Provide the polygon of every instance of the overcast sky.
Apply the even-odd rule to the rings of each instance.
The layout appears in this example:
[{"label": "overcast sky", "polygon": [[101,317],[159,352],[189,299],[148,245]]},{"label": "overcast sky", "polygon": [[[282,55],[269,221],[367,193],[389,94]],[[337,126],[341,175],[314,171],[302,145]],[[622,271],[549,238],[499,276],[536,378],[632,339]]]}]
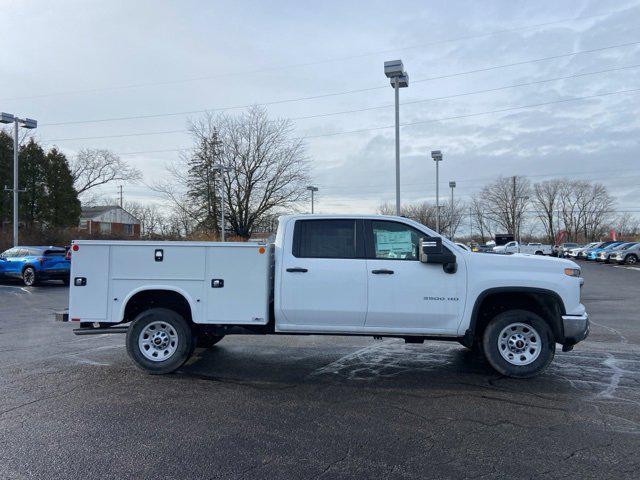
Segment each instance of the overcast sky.
[{"label": "overcast sky", "polygon": [[[148,185],[164,175],[164,166],[179,159],[178,149],[191,145],[184,130],[192,112],[267,103],[271,116],[295,118],[380,107],[370,110],[295,120],[297,135],[306,137],[313,181],[319,188],[316,205],[320,212],[373,212],[382,203],[394,201],[394,134],[393,125],[393,91],[383,73],[383,61],[401,58],[411,78],[410,87],[401,91],[401,112],[401,123],[416,123],[401,129],[402,201],[434,200],[435,169],[428,152],[442,149],[441,188],[447,192],[448,180],[457,180],[456,196],[464,200],[497,175],[531,175],[534,182],[559,176],[604,182],[616,196],[618,209],[640,211],[639,107],[640,91],[617,93],[640,88],[640,4],[636,1],[393,1],[332,2],[282,1],[58,1],[0,0],[1,47],[0,52],[0,110],[39,120],[38,139],[49,146],[56,145],[71,156],[82,147],[109,148],[141,169]],[[153,192],[142,184],[124,186],[127,200],[158,201]],[[533,82],[539,83],[481,93],[474,92]],[[90,121],[147,115],[143,118],[94,122]],[[115,184],[103,193],[116,197]],[[570,57],[568,53],[600,49]],[[576,101],[556,102],[578,97],[592,97]],[[548,102],[555,104],[516,109]],[[555,59],[520,63],[550,57]]]}]

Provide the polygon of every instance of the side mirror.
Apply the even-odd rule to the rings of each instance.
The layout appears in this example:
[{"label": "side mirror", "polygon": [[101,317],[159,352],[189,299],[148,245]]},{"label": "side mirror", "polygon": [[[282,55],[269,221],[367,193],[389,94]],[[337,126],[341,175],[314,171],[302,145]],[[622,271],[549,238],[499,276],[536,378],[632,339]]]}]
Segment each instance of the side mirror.
[{"label": "side mirror", "polygon": [[422,263],[433,264],[443,264],[443,270],[447,273],[455,273],[457,270],[456,256],[449,251],[444,249],[442,245],[442,240],[439,236],[432,238],[422,238],[420,241],[420,260]]}]

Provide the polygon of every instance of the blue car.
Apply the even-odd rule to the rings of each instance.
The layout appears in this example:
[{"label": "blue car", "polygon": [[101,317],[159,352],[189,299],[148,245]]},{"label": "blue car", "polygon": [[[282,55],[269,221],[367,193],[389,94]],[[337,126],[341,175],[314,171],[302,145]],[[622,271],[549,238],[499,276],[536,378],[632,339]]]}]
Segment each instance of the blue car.
[{"label": "blue car", "polygon": [[0,256],[0,277],[22,279],[25,286],[31,286],[42,280],[62,280],[65,285],[69,285],[70,267],[70,258],[68,250],[62,247],[44,246],[17,246],[3,252]]},{"label": "blue car", "polygon": [[605,242],[598,247],[599,248],[594,248],[587,251],[586,259],[592,261],[597,260],[598,254],[603,251],[608,251],[617,246],[625,242]]}]

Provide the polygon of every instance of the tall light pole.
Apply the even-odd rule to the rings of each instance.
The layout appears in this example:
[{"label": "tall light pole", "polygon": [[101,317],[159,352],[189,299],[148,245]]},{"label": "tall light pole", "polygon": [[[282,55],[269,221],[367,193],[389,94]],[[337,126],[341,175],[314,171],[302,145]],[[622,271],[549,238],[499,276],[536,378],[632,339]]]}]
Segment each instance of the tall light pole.
[{"label": "tall light pole", "polygon": [[400,142],[399,119],[399,88],[403,88],[408,87],[409,81],[409,77],[405,70],[401,60],[384,61],[384,71],[386,76],[390,79],[390,83],[395,92],[395,156],[396,204],[396,215],[400,216]]},{"label": "tall light pole", "polygon": [[20,124],[23,128],[32,129],[37,128],[37,121],[32,119],[27,118],[21,119],[14,115],[2,112],[0,115],[0,123],[6,124],[13,123],[14,125],[14,145],[13,160],[14,160],[13,169],[13,246],[18,246],[18,198],[19,190],[18,186],[19,164],[19,141],[18,137]]},{"label": "tall light pole", "polygon": [[434,151],[431,151],[431,155],[432,159],[436,162],[436,231],[439,235],[440,231],[440,214],[439,191],[439,162],[442,161],[442,153],[439,149]]},{"label": "tall light pole", "polygon": [[220,173],[220,200],[221,220],[221,224],[220,228],[221,232],[221,241],[225,243],[225,210],[224,187],[224,180],[223,173],[229,171],[229,168],[224,166],[221,164],[217,164],[213,166],[213,170]]},{"label": "tall light pole", "polygon": [[453,241],[453,228],[454,206],[454,188],[456,187],[456,183],[455,181],[451,181],[449,182],[449,186],[451,189],[451,209],[450,216],[451,214],[450,223],[450,236]]},{"label": "tall light pole", "polygon": [[314,214],[314,192],[318,192],[318,188],[314,186],[307,186],[307,190],[311,192],[311,214]]}]

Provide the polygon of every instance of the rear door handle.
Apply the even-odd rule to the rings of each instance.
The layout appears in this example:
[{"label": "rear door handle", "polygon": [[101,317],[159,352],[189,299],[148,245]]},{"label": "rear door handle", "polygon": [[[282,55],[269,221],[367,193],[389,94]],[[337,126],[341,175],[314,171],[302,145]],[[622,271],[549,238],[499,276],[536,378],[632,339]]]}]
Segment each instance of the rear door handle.
[{"label": "rear door handle", "polygon": [[295,272],[304,273],[308,272],[308,269],[304,268],[296,267],[294,268],[287,268],[286,271],[289,272]]},{"label": "rear door handle", "polygon": [[375,274],[394,274],[394,272],[393,270],[383,269],[378,269],[376,270],[372,270],[372,273]]}]

